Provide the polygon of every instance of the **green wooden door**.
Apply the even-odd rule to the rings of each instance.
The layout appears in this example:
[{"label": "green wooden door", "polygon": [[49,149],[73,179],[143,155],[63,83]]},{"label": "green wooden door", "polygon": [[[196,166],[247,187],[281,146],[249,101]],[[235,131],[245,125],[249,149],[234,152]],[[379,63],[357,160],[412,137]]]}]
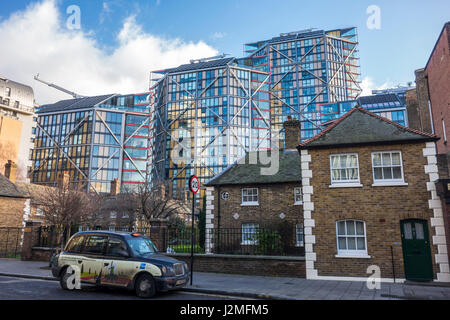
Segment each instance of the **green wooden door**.
[{"label": "green wooden door", "polygon": [[428,230],[427,221],[425,220],[410,219],[401,221],[402,246],[403,250],[405,270],[405,276],[407,280],[420,281],[429,281],[433,280],[433,274],[432,263]]}]

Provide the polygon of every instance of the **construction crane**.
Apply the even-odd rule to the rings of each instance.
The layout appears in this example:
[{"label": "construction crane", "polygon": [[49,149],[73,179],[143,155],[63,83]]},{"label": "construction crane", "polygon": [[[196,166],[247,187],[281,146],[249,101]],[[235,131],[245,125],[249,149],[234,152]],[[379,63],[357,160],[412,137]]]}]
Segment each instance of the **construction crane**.
[{"label": "construction crane", "polygon": [[43,80],[39,79],[39,74],[37,74],[34,78],[35,80],[47,85],[48,86],[56,89],[70,95],[74,98],[76,99],[85,98],[85,96],[83,96],[65,89],[59,86],[52,83],[49,83]]}]

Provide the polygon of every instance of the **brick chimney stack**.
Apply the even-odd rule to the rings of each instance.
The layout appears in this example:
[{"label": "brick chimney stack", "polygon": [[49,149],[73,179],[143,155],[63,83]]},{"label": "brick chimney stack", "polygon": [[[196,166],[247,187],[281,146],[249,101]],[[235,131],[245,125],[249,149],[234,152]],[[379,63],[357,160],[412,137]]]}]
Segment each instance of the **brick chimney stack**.
[{"label": "brick chimney stack", "polygon": [[293,119],[289,116],[288,117],[288,121],[284,122],[283,126],[285,130],[285,150],[296,150],[297,147],[300,143],[300,121]]},{"label": "brick chimney stack", "polygon": [[69,173],[66,171],[62,172],[61,171],[58,175],[58,178],[57,183],[59,188],[64,188],[68,187],[69,183],[70,177]]},{"label": "brick chimney stack", "polygon": [[115,178],[115,179],[111,181],[110,194],[112,196],[118,195],[120,192],[120,183],[118,179],[119,178]]},{"label": "brick chimney stack", "polygon": [[8,160],[7,164],[5,166],[5,177],[9,179],[11,182],[15,183],[16,177],[17,166],[12,160]]}]

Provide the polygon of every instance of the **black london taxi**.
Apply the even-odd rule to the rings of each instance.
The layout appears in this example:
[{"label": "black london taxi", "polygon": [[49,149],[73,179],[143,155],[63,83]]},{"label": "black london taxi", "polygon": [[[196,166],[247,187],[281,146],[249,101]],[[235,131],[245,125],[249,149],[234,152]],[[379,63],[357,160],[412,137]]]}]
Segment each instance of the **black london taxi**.
[{"label": "black london taxi", "polygon": [[77,273],[79,278],[78,283],[88,283],[103,286],[122,287],[135,290],[137,297],[148,298],[153,297],[157,291],[166,291],[180,288],[186,285],[189,277],[189,270],[186,263],[164,255],[160,254],[151,240],[142,234],[138,233],[99,231],[87,231],[77,233],[70,239],[64,250],[56,255],[52,262],[52,275],[59,279],[61,287],[66,290],[76,289]]}]

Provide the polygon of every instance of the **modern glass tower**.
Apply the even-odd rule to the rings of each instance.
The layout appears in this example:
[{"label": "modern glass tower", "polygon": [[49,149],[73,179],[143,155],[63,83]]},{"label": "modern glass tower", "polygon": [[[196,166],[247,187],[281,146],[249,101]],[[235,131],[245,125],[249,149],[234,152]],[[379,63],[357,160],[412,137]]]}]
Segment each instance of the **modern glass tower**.
[{"label": "modern glass tower", "polygon": [[195,174],[200,178],[200,182],[204,183],[251,150],[270,149],[270,135],[271,127],[269,85],[270,77],[268,73],[241,64],[238,59],[222,57],[197,60],[175,68],[153,72],[153,78],[159,74],[159,78],[152,88],[155,98],[152,117],[153,137],[153,154],[152,175],[155,180],[172,181],[172,195],[177,198],[177,192],[186,191],[189,177]]},{"label": "modern glass tower", "polygon": [[301,121],[301,139],[305,140],[312,137],[321,131],[322,114],[327,113],[327,107],[320,107],[328,103],[356,100],[362,91],[360,84],[360,74],[357,32],[356,27],[349,28],[326,31],[312,29],[282,34],[269,40],[260,41],[246,44],[244,49],[247,56],[245,63],[266,72],[271,73],[270,95],[273,136],[280,135],[280,143],[284,142],[283,123],[288,116]]},{"label": "modern glass tower", "polygon": [[150,116],[149,93],[126,95],[108,95],[60,101],[54,104],[41,106],[37,112],[38,118],[35,145],[32,156],[33,168],[31,174],[31,181],[38,184],[55,185],[60,175],[65,172],[69,173],[71,183],[91,192],[105,193],[110,191],[111,180],[118,179],[121,183],[122,188],[132,188],[150,179],[147,171],[150,143],[150,131],[149,122]]}]

